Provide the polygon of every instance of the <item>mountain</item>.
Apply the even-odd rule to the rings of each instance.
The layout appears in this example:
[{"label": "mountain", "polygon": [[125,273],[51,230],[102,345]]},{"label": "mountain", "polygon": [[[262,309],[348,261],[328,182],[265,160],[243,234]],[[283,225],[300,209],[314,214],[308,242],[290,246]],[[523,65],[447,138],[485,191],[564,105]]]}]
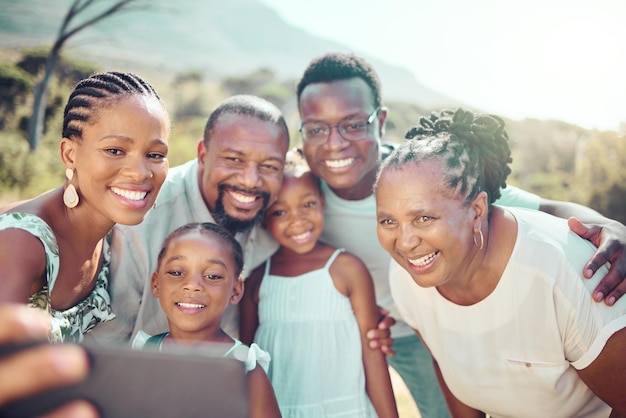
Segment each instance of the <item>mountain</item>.
[{"label": "mountain", "polygon": [[[367,54],[318,37],[285,22],[274,10],[255,0],[150,0],[144,9],[124,12],[106,19],[80,33],[68,43],[64,53],[99,63],[104,69],[117,68],[138,71],[145,68],[162,73],[171,73],[195,71],[202,73],[207,79],[217,79],[229,75],[245,75],[261,67],[268,68],[281,78],[297,79],[312,58],[331,51],[351,52],[364,57],[373,64],[381,78],[385,100],[402,100],[427,108],[459,105],[459,102],[424,86],[407,69],[391,65]],[[71,2],[70,0],[0,0],[0,47],[20,48],[51,43]],[[100,7],[111,2],[96,0]]]}]

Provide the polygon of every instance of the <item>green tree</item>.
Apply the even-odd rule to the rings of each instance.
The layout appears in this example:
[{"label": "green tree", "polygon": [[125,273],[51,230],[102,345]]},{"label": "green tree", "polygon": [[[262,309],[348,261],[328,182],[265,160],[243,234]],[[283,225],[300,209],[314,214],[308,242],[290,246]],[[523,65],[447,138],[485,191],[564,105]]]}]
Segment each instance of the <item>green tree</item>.
[{"label": "green tree", "polygon": [[28,73],[13,65],[2,63],[0,66],[0,130],[5,128],[8,120],[14,116],[17,106],[24,103],[34,83],[33,79]]},{"label": "green tree", "polygon": [[28,125],[28,139],[30,150],[35,150],[43,133],[43,128],[47,98],[49,84],[59,62],[62,49],[68,40],[81,31],[108,17],[125,10],[130,10],[133,3],[137,3],[141,0],[117,0],[103,10],[84,20],[80,21],[87,12],[95,8],[92,6],[103,4],[103,1],[93,0],[74,0],[65,15],[56,38],[46,59],[42,77],[35,86],[32,113]]}]

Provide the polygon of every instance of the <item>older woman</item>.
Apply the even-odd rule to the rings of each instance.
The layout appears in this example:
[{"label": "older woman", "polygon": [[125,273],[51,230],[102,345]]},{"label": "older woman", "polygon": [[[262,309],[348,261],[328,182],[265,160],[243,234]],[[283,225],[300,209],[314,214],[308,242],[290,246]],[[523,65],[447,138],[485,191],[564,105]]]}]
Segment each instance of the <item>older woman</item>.
[{"label": "older woman", "polygon": [[473,114],[460,109],[425,118],[406,135],[408,139],[381,166],[376,185],[378,240],[404,271],[391,273],[392,293],[404,320],[418,332],[432,353],[443,380],[442,385],[453,416],[467,416],[566,417],[607,417],[610,413],[626,415],[626,300],[620,300],[613,308],[592,301],[591,290],[606,270],[599,270],[593,280],[582,279],[581,273],[584,263],[594,251],[589,243],[569,231],[566,221],[540,212],[492,206],[510,171],[510,150],[503,122],[497,117]]}]

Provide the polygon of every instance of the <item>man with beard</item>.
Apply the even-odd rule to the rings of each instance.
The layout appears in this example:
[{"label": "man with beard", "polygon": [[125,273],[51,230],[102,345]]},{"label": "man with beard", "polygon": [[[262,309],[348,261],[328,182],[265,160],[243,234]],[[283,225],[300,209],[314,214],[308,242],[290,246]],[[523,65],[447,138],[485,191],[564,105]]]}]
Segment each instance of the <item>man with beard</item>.
[{"label": "man with beard", "polygon": [[[90,335],[96,339],[125,340],[142,330],[153,336],[168,330],[168,324],[157,299],[153,297],[150,287],[150,277],[155,268],[159,250],[166,236],[175,229],[190,222],[216,222],[233,233],[244,249],[244,277],[279,248],[269,233],[259,226],[266,208],[274,201],[281,186],[286,153],[289,146],[289,134],[285,120],[278,108],[265,100],[254,96],[240,95],[226,99],[211,113],[205,127],[203,140],[198,144],[197,158],[170,170],[154,207],[140,225],[114,227],[110,245],[111,256],[110,289],[113,310],[118,318],[95,330]],[[237,336],[237,309],[231,305],[224,318],[224,331]]]}]

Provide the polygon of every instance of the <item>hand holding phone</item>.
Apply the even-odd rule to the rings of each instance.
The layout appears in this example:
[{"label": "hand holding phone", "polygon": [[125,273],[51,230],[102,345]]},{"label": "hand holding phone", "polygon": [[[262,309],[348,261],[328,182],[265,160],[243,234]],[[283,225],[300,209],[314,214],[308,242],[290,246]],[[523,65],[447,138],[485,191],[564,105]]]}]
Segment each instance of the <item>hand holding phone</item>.
[{"label": "hand holding phone", "polygon": [[[232,358],[227,358],[204,348],[200,351],[184,348],[175,351],[161,352],[135,351],[125,347],[84,345],[90,359],[91,370],[87,379],[78,384],[51,390],[32,397],[11,403],[0,409],[0,417],[27,417],[38,416],[71,400],[84,399],[95,405],[101,417],[158,417],[195,416],[225,418],[246,417],[248,413],[248,401],[244,363]],[[24,349],[26,345],[0,346],[0,358]]]}]

